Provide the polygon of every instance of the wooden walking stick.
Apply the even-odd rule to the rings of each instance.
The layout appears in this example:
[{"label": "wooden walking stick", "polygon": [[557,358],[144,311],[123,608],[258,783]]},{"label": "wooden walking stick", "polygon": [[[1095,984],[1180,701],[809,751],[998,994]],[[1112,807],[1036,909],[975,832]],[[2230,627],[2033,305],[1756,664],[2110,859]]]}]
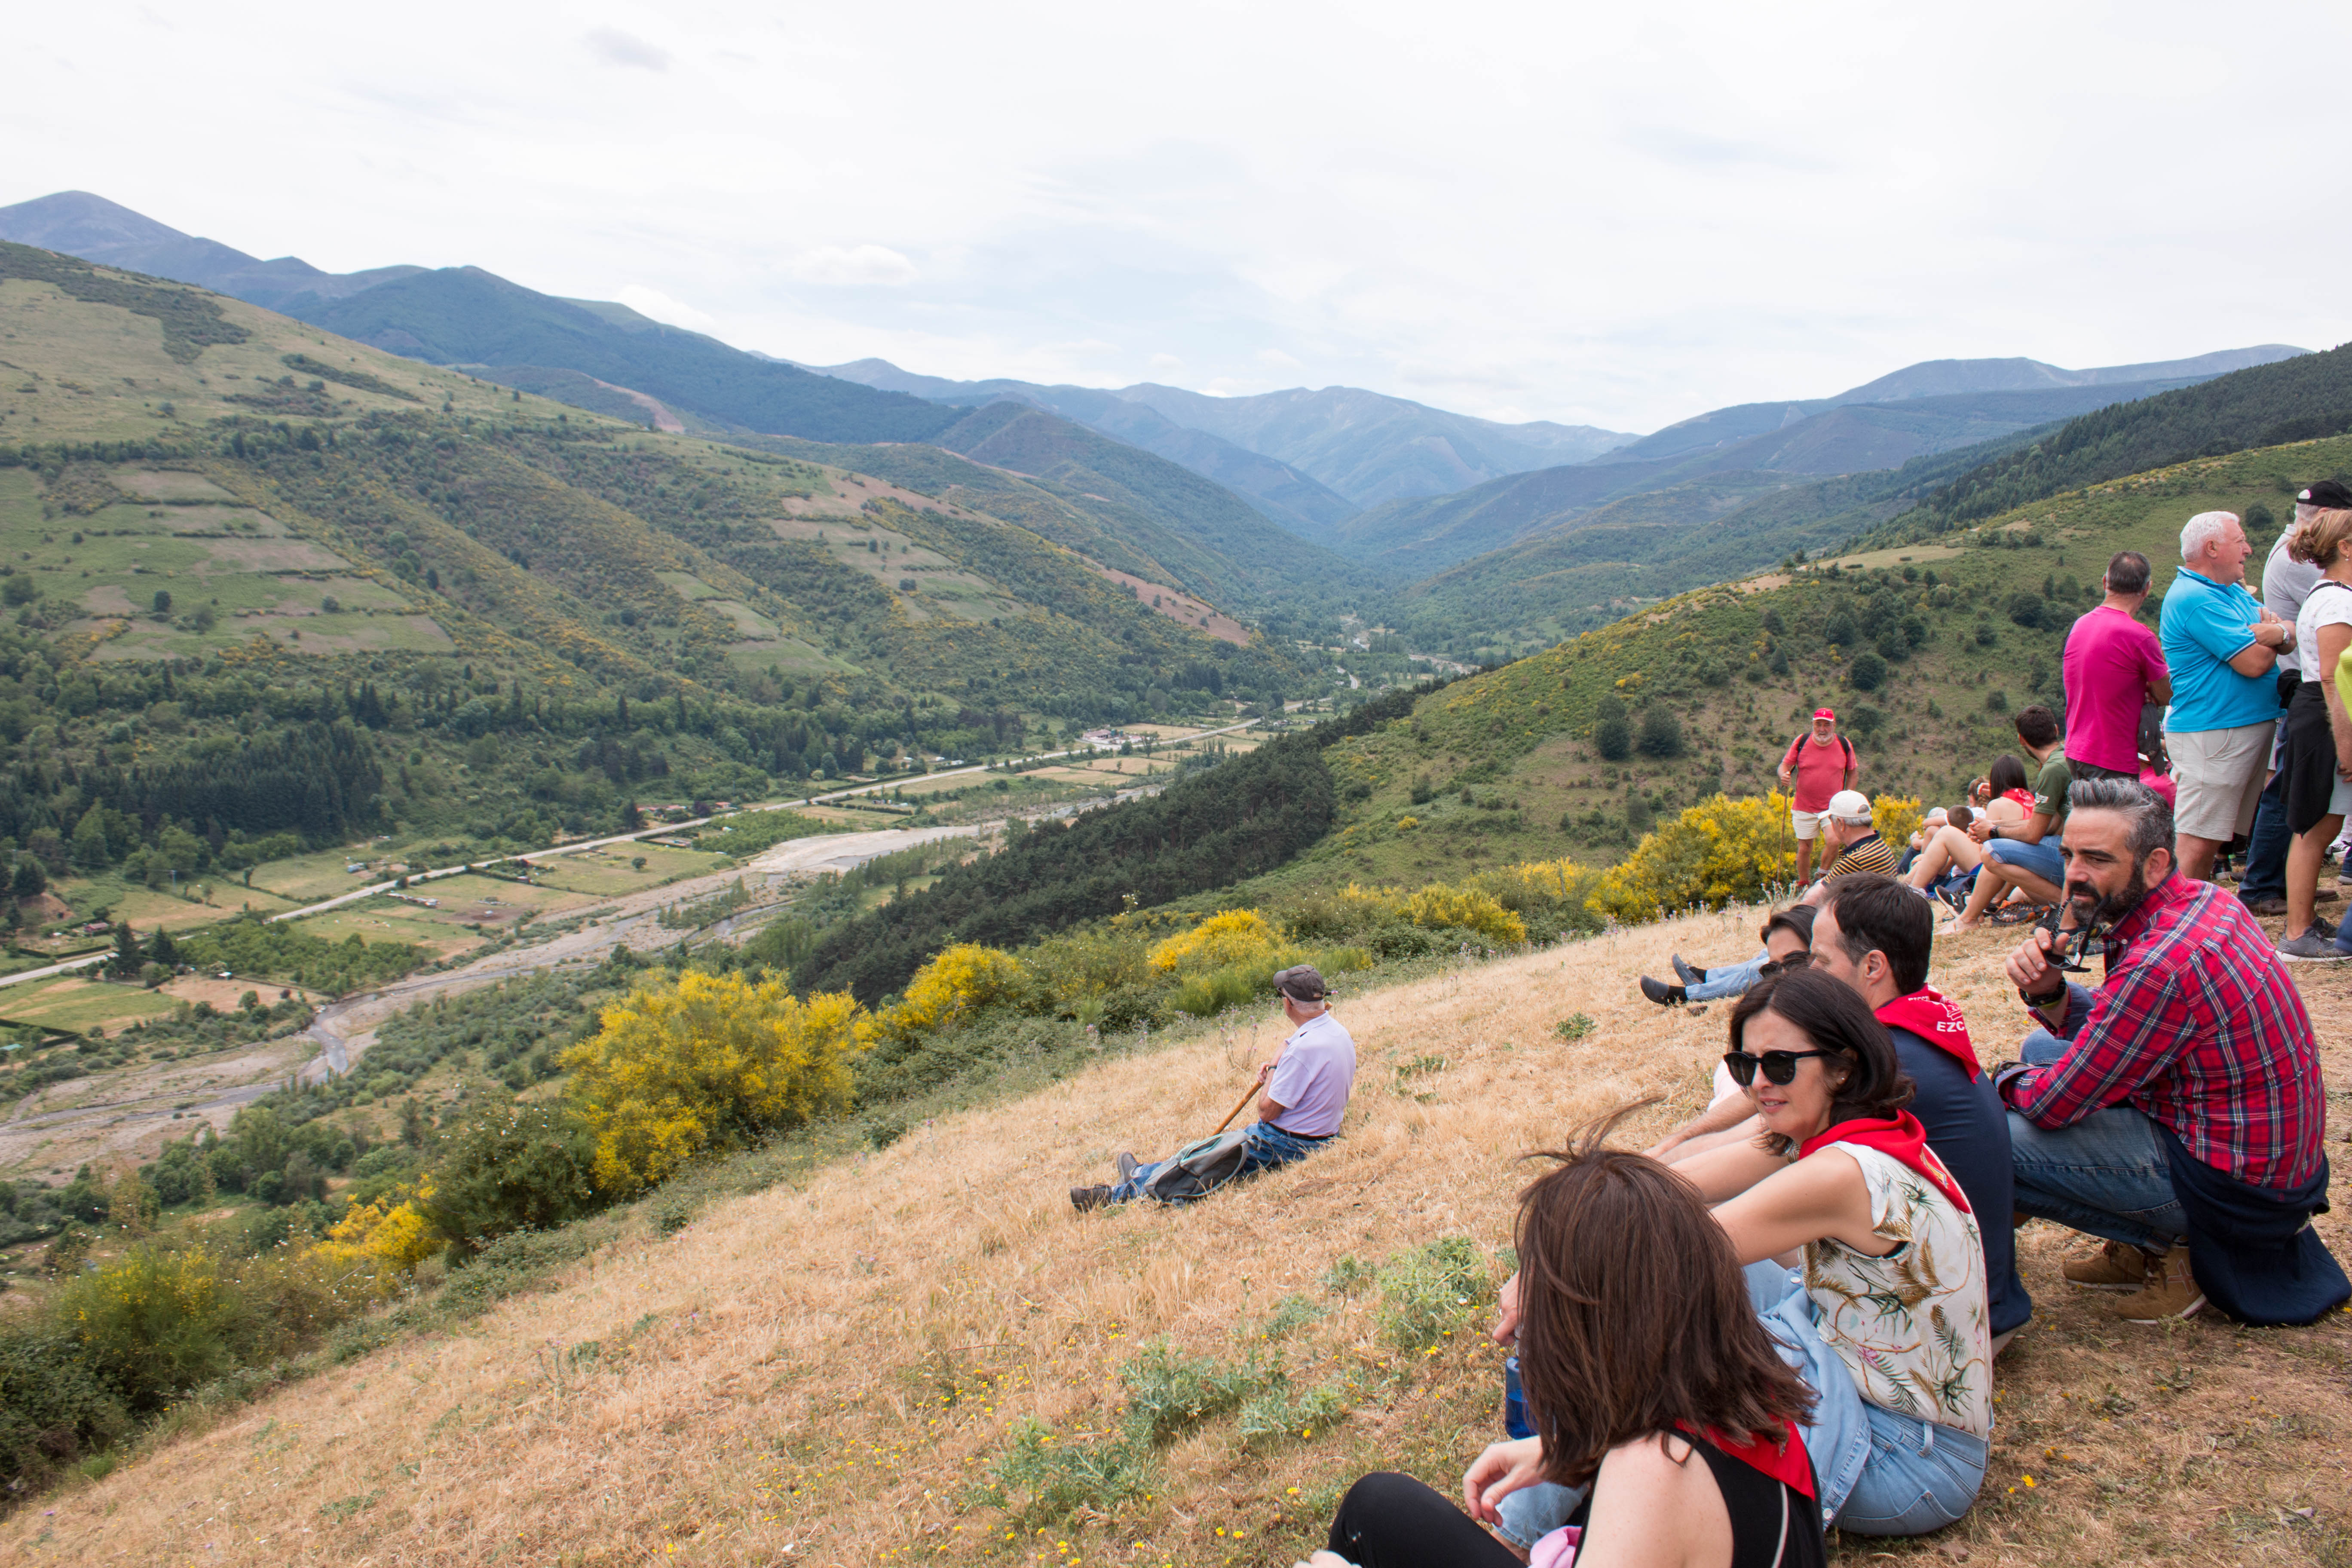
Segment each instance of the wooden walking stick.
[{"label": "wooden walking stick", "polygon": [[1263,1085],[1263,1080],[1255,1081],[1250,1089],[1212,1133],[1213,1137],[1223,1132],[1234,1121],[1259,1097]]}]

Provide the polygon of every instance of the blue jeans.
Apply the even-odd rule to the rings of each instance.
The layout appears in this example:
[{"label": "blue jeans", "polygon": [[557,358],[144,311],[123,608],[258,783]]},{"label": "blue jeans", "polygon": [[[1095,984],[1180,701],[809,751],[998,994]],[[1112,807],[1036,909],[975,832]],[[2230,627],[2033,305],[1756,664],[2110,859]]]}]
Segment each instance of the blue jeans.
[{"label": "blue jeans", "polygon": [[1769,958],[1769,950],[1760,950],[1753,959],[1738,964],[1708,967],[1706,972],[1707,979],[1686,987],[1686,999],[1692,1003],[1706,1002],[1740,995],[1756,982],[1761,967]]},{"label": "blue jeans", "polygon": [[[1824,1527],[1833,1521],[1848,1528],[1840,1510],[1851,1508],[1850,1497],[1863,1494],[1866,1467],[1876,1463],[1883,1471],[1869,1517],[1874,1524],[1882,1519],[1880,1494],[1894,1496],[1903,1489],[1888,1479],[1905,1468],[1896,1458],[1880,1458],[1879,1416],[1901,1427],[1923,1425],[1864,1405],[1845,1365],[1820,1334],[1800,1270],[1784,1269],[1768,1258],[1744,1269],[1750,1298],[1782,1357],[1818,1396],[1804,1439],[1815,1473]],[[1581,1504],[1588,1489],[1542,1482],[1506,1497],[1496,1533],[1524,1548],[1565,1522]],[[1948,1447],[1975,1441],[1948,1428],[1936,1428],[1932,1445],[1949,1461]],[[1950,1521],[1939,1519],[1911,1531],[1854,1527],[1865,1534],[1916,1533]],[[1963,1513],[1975,1495],[1974,1480],[1956,1502]],[[1982,1466],[1980,1445],[1977,1470],[1980,1479]]]},{"label": "blue jeans", "polygon": [[2266,897],[2285,897],[2285,859],[2294,836],[2287,821],[2284,795],[2284,773],[2274,774],[2261,794],[2238,895],[2249,902]]},{"label": "blue jeans", "polygon": [[1869,1426],[1869,1459],[1834,1522],[1847,1533],[1874,1536],[1912,1536],[1933,1531],[1963,1518],[1972,1507],[1982,1482],[1988,1457],[1987,1441],[1950,1426],[1927,1422],[1865,1403],[1863,1406]]},{"label": "blue jeans", "polygon": [[[1304,1138],[1259,1121],[1246,1128],[1244,1164],[1232,1179],[1235,1180],[1301,1159],[1330,1140]],[[1144,1195],[1144,1185],[1168,1161],[1139,1164],[1131,1177],[1113,1186],[1108,1201],[1115,1203],[1129,1202]]]},{"label": "blue jeans", "polygon": [[2043,1130],[2012,1110],[2008,1117],[2015,1179],[2014,1205],[2020,1212],[2055,1221],[2091,1235],[2161,1253],[2186,1233],[2186,1215],[2172,1188],[2168,1158],[2148,1119],[2137,1110],[2118,1105],[2099,1110],[2062,1130]]},{"label": "blue jeans", "polygon": [[2049,835],[2040,841],[2030,843],[2016,839],[1992,839],[1985,845],[1985,858],[2028,871],[2063,890],[2065,881],[2063,857],[2055,835]]},{"label": "blue jeans", "polygon": [[2086,1022],[2092,1005],[2092,994],[2081,984],[2068,982],[2068,1008],[2059,1032],[2055,1033],[2045,1027],[2036,1027],[2026,1036],[2021,1044],[2019,1060],[2031,1065],[2046,1066],[2061,1061],[2071,1047],[2071,1042]]}]

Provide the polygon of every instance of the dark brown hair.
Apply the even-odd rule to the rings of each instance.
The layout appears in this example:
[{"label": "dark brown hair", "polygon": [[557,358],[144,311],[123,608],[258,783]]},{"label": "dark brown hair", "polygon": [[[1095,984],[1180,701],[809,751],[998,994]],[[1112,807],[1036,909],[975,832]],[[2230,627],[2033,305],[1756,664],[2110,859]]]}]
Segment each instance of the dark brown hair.
[{"label": "dark brown hair", "polygon": [[2048,747],[2058,740],[2061,732],[2054,713],[2045,705],[2036,703],[2020,710],[2014,719],[2014,727],[2019,737],[2025,744],[2037,750]]},{"label": "dark brown hair", "polygon": [[[1904,1071],[1889,1036],[1866,1002],[1845,983],[1818,970],[1803,969],[1764,976],[1746,992],[1733,1009],[1728,1028],[1729,1049],[1742,1050],[1748,1022],[1768,1011],[1790,1022],[1818,1048],[1838,1054],[1846,1072],[1832,1092],[1832,1121],[1891,1117],[1912,1102],[1916,1087]],[[1767,1132],[1759,1141],[1776,1152],[1787,1153],[1796,1146],[1790,1139]]]},{"label": "dark brown hair", "polygon": [[1835,913],[1844,955],[1859,966],[1873,949],[1885,952],[1894,980],[1904,995],[1917,991],[1927,984],[1934,935],[1934,921],[1929,903],[1909,887],[1884,875],[1852,873],[1831,883],[1822,903]]},{"label": "dark brown hair", "polygon": [[1635,1152],[1607,1148],[1604,1141],[1626,1117],[1654,1103],[1633,1104],[1572,1135],[1568,1150],[1528,1156],[1560,1163],[1521,1192],[1516,1237],[1521,1271],[1520,1374],[1550,1479],[1570,1487],[1589,1482],[1611,1448],[1685,1425],[1734,1436],[1778,1437],[1781,1420],[1804,1420],[1815,1397],[1780,1358],[1751,1304],[1731,1243],[1695,1185],[1671,1168]]},{"label": "dark brown hair", "polygon": [[1775,911],[1768,920],[1759,933],[1759,940],[1769,943],[1773,931],[1784,929],[1795,933],[1810,950],[1812,928],[1817,912],[1816,907],[1801,903]]},{"label": "dark brown hair", "polygon": [[2003,753],[1990,766],[1989,781],[1994,798],[1998,798],[2012,790],[2027,788],[2028,777],[2023,763],[2014,755]]}]

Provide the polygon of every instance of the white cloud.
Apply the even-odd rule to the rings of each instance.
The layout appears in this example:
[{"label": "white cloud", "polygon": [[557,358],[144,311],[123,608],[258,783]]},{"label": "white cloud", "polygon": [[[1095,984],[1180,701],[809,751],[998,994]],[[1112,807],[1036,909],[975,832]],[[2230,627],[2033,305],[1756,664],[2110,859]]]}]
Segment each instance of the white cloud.
[{"label": "white cloud", "polygon": [[716,319],[709,314],[650,287],[633,283],[619,289],[614,298],[621,303],[655,321],[707,333],[718,325]]},{"label": "white cloud", "polygon": [[[247,0],[238,30],[121,27],[107,35],[110,114],[91,120],[79,78],[55,68],[11,82],[0,203],[82,188],[247,251],[332,268],[471,263],[559,296],[608,297],[617,278],[693,305],[638,309],[814,363],[878,355],[930,374],[1063,376],[1108,387],[1150,378],[1222,391],[1353,384],[1454,406],[1644,431],[1725,403],[1831,394],[1920,359],[2025,354],[2079,368],[2277,341],[2321,349],[2352,337],[2352,307],[2328,248],[2271,234],[2228,238],[2180,203],[2181,191],[2228,189],[2233,211],[2289,214],[2342,204],[2352,184],[2326,96],[2278,92],[2277,37],[2318,58],[2352,46],[2352,7],[2279,0],[2260,29],[2213,29],[2210,9],[2156,0],[2128,12],[1990,0],[1965,13],[1820,0],[1804,21],[1725,0],[1614,8],[1471,0],[1445,11],[1389,0],[1335,9],[1306,0],[1218,0],[1172,28],[1148,8],[976,7],[962,0],[789,9],[727,0],[657,11],[413,0],[399,30],[287,0]],[[301,126],[266,159],[159,164],[187,79],[216,85],[243,123]],[[86,52],[91,28],[73,6],[28,7],[9,41],[28,60]]]},{"label": "white cloud", "polygon": [[870,243],[854,246],[825,246],[805,252],[791,264],[792,276],[803,282],[836,287],[899,287],[913,283],[919,274],[913,263],[903,254],[880,245]]},{"label": "white cloud", "polygon": [[598,27],[586,32],[583,40],[592,54],[607,65],[661,72],[667,71],[672,60],[667,51],[631,34],[612,27]]}]

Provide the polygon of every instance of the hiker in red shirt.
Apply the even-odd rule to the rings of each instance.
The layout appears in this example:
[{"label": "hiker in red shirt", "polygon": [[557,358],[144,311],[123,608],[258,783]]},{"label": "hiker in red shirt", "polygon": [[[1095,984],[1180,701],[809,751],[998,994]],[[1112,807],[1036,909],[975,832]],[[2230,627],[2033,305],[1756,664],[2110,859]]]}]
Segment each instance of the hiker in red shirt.
[{"label": "hiker in red shirt", "polygon": [[1800,848],[1796,881],[1801,887],[1811,877],[1814,841],[1833,795],[1852,788],[1859,769],[1853,744],[1835,733],[1835,713],[1824,706],[1814,712],[1810,734],[1797,737],[1786,752],[1777,773],[1784,789],[1794,785],[1790,819]]}]

